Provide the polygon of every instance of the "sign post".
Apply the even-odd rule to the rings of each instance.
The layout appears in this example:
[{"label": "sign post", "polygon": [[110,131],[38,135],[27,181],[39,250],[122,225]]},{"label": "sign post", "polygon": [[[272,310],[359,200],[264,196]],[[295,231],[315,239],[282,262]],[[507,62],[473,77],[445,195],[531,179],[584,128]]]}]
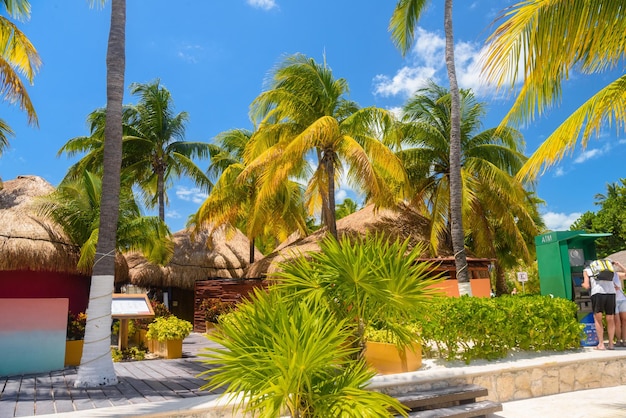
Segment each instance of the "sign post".
[{"label": "sign post", "polygon": [[118,346],[119,350],[125,350],[128,345],[128,323],[129,319],[154,318],[154,312],[151,304],[146,294],[113,294],[111,310],[111,315],[113,319],[120,319]]},{"label": "sign post", "polygon": [[525,295],[525,282],[529,281],[528,280],[528,276],[527,272],[517,272],[517,278],[518,282],[522,283],[523,288],[523,292]]}]

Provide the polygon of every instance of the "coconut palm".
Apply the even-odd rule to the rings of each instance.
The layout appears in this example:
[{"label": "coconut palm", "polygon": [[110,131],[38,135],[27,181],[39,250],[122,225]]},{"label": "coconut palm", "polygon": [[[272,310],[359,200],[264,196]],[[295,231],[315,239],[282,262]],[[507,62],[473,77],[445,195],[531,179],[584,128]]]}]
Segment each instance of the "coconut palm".
[{"label": "coconut palm", "polygon": [[110,352],[110,336],[112,295],[114,286],[115,265],[114,260],[119,209],[120,177],[122,150],[122,105],[124,89],[126,0],[111,0],[111,24],[109,34],[107,53],[107,97],[105,131],[105,141],[103,157],[103,181],[100,216],[96,253],[91,282],[83,353],[75,382],[75,387],[93,387],[116,384],[117,380]]},{"label": "coconut palm", "polygon": [[[600,73],[619,65],[623,59],[625,48],[623,35],[626,30],[626,21],[623,17],[624,5],[622,1],[573,2],[562,0],[547,2],[533,0],[520,2],[506,9],[500,19],[504,20],[489,38],[483,72],[485,78],[501,87],[520,88],[518,96],[502,123],[522,123],[542,114],[561,98],[561,85],[574,69],[586,74]],[[618,127],[622,128],[626,119],[626,113],[623,106],[626,96],[626,76],[621,75],[618,79],[610,83],[583,104],[554,131],[531,156],[519,172],[519,176],[535,178],[542,167],[547,168],[559,161],[569,150],[573,150],[579,138],[583,147],[587,145],[589,138],[606,124],[615,121]],[[548,25],[550,30],[544,30]]]},{"label": "coconut palm", "polygon": [[[10,103],[19,102],[19,107],[27,113],[29,124],[38,125],[38,119],[33,105],[24,85],[20,79],[19,74],[23,75],[32,84],[35,75],[41,64],[39,56],[35,48],[25,35],[20,31],[16,25],[4,16],[0,16],[0,61],[0,92]],[[12,17],[21,20],[30,18],[30,1],[22,0],[3,0],[2,2],[8,14]],[[5,126],[0,126],[0,152],[7,141],[3,134],[11,132],[4,131]]]},{"label": "coconut palm", "polygon": [[[512,128],[493,128],[481,131],[481,118],[485,113],[483,104],[478,102],[470,90],[461,90],[460,112],[461,130],[461,173],[464,199],[462,209],[468,245],[478,257],[495,257],[500,254],[499,248],[505,246],[516,259],[531,260],[533,241],[526,238],[537,234],[537,227],[533,217],[536,208],[523,184],[513,176],[526,160],[522,152],[524,143],[521,134]],[[442,239],[449,248],[452,227],[451,223],[450,184],[451,165],[449,161],[451,98],[448,90],[431,82],[408,101],[403,110],[405,141],[398,154],[404,162],[413,191],[411,203],[431,219],[430,230],[431,253],[436,254]]]},{"label": "coconut palm", "polygon": [[149,208],[158,207],[159,218],[165,219],[166,190],[173,179],[184,175],[188,177],[199,187],[206,192],[210,189],[211,183],[208,177],[194,162],[194,158],[208,158],[210,148],[208,143],[184,141],[185,133],[185,126],[188,116],[185,111],[173,115],[173,102],[170,92],[157,80],[148,84],[133,83],[130,87],[131,93],[140,97],[139,104],[130,107],[130,119],[128,123],[133,130],[125,142],[125,161],[124,170],[135,173],[140,188],[143,193],[144,203]]},{"label": "coconut palm", "polygon": [[[464,235],[462,209],[463,191],[461,173],[461,137],[460,114],[460,95],[456,75],[454,55],[453,27],[452,16],[453,0],[445,0],[444,13],[444,24],[446,44],[445,49],[445,57],[450,87],[451,104],[450,113],[450,145],[449,149],[450,173],[450,214],[452,243],[454,252],[456,272],[459,285],[459,294],[464,295],[471,295],[464,241]],[[416,24],[429,1],[426,0],[399,0],[392,15],[389,27],[392,33],[392,38],[404,56],[413,44]]]},{"label": "coconut palm", "polygon": [[[252,105],[251,115],[253,120],[257,121],[258,129],[249,142],[245,156],[247,165],[242,174],[244,178],[256,174],[260,183],[256,205],[265,205],[279,185],[289,178],[297,178],[307,182],[306,199],[309,212],[314,214],[321,206],[322,220],[332,235],[337,236],[335,213],[335,184],[343,171],[347,169],[347,177],[353,187],[365,191],[371,201],[380,206],[390,205],[396,202],[404,183],[404,171],[399,161],[388,148],[377,136],[393,125],[393,117],[388,111],[373,107],[360,109],[357,104],[344,98],[349,89],[345,79],[335,79],[330,68],[325,64],[320,64],[300,54],[287,57],[274,71],[269,89],[256,98]],[[310,173],[309,159],[314,161],[315,169]]]},{"label": "coconut palm", "polygon": [[260,237],[263,241],[273,239],[283,242],[294,229],[306,234],[306,222],[302,200],[302,192],[299,184],[289,180],[279,185],[271,199],[262,207],[255,207],[256,179],[251,177],[241,182],[239,177],[245,167],[243,156],[244,150],[252,135],[250,130],[238,129],[222,132],[216,137],[217,144],[211,144],[211,163],[208,172],[220,176],[210,194],[190,220],[189,224],[199,228],[206,226],[213,230],[221,226],[242,229],[250,241],[250,263],[254,262],[255,240]]},{"label": "coconut palm", "polygon": [[[95,259],[96,246],[99,229],[99,220],[101,201],[102,183],[101,178],[85,170],[82,178],[62,182],[53,193],[42,200],[39,207],[39,213],[52,219],[61,226],[73,243],[80,247],[80,258],[77,266],[82,269],[91,267]],[[150,217],[142,216],[140,209],[136,203],[132,190],[129,186],[130,182],[125,181],[120,193],[120,212],[116,237],[117,241],[116,248],[118,252],[123,252],[137,250],[153,263],[164,264],[168,262],[173,252],[173,244],[169,238],[169,231],[165,223],[156,217]]]}]

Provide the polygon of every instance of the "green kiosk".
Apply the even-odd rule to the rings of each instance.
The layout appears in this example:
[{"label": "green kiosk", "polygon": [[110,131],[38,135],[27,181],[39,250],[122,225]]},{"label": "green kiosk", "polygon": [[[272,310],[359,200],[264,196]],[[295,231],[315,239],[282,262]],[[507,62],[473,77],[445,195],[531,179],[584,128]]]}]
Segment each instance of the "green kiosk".
[{"label": "green kiosk", "polygon": [[591,311],[589,296],[588,290],[582,288],[583,275],[582,271],[586,260],[592,260],[596,258],[595,240],[602,237],[610,236],[610,233],[588,233],[580,231],[554,231],[535,237],[536,250],[541,294],[570,299],[578,304],[580,313]]}]

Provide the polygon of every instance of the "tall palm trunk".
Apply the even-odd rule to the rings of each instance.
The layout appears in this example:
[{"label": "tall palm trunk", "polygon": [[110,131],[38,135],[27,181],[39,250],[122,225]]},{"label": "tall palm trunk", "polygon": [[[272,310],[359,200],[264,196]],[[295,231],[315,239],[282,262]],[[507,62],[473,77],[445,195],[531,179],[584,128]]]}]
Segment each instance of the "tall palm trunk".
[{"label": "tall palm trunk", "polygon": [[452,241],[455,260],[455,265],[459,291],[459,295],[471,295],[471,289],[469,279],[465,248],[464,232],[462,220],[462,199],[461,162],[460,123],[460,95],[456,75],[454,55],[453,25],[452,18],[453,0],[445,0],[445,6],[444,25],[446,42],[445,57],[450,86],[451,104],[450,161],[450,208]]},{"label": "tall palm trunk", "polygon": [[75,384],[76,387],[93,387],[117,384],[117,379],[113,365],[110,349],[112,292],[114,284],[116,239],[119,210],[120,174],[122,155],[122,105],[124,88],[125,50],[126,0],[112,0],[110,29],[106,61],[107,69],[107,97],[103,170],[103,178],[98,242],[92,276],[89,302],[87,310],[87,319],[84,348]]},{"label": "tall palm trunk", "polygon": [[326,220],[329,232],[338,240],[337,226],[336,228],[335,203],[335,184],[334,180],[335,174],[334,159],[331,152],[324,152],[324,156],[322,162],[327,175],[328,187],[327,206],[326,210],[327,216]]},{"label": "tall palm trunk", "polygon": [[161,164],[157,176],[158,176],[157,181],[157,190],[159,213],[159,219],[165,222],[165,202],[164,182],[165,184],[164,178],[165,174],[164,173],[164,164]]}]

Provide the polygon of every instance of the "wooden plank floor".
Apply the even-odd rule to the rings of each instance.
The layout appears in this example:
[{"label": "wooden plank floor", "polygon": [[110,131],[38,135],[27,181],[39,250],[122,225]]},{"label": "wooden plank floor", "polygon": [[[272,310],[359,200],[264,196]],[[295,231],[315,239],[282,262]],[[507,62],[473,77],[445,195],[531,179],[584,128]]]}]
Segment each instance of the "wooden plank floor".
[{"label": "wooden plank floor", "polygon": [[171,360],[150,360],[114,363],[115,370],[119,381],[118,385],[90,389],[74,388],[77,367],[68,367],[63,370],[42,374],[5,377],[0,377],[0,418],[32,416],[142,403],[201,396],[213,393],[198,389],[207,382],[197,375],[207,369],[197,354],[211,343],[201,334],[193,333],[183,342],[183,358]]}]

